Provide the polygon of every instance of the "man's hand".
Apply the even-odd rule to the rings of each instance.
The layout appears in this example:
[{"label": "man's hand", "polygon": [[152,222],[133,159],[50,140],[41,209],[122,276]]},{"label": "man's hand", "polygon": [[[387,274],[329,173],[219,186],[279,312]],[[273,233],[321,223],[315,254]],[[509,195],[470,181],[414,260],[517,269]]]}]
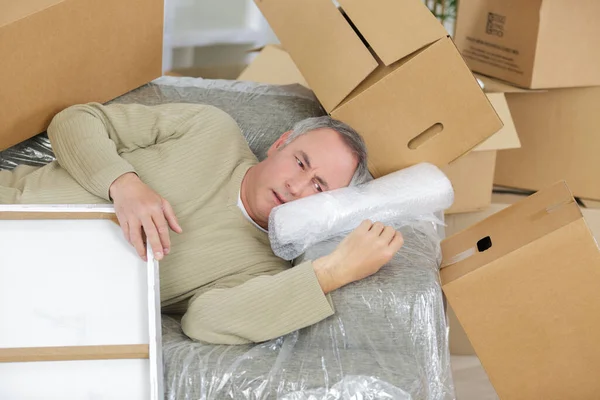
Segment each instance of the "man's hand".
[{"label": "man's hand", "polygon": [[182,232],[172,208],[168,201],[163,198],[141,181],[135,173],[127,173],[116,179],[109,188],[109,193],[114,202],[116,214],[126,239],[132,244],[142,259],[147,260],[143,234],[154,251],[154,256],[157,260],[161,260],[165,254],[169,254],[170,246],[169,228],[178,233]]},{"label": "man's hand", "polygon": [[402,246],[404,242],[402,235],[391,227],[385,226],[379,222],[373,223],[367,219],[345,238],[330,255],[320,258],[313,262],[314,269],[324,293],[328,293],[354,281],[360,280],[377,272],[385,264],[390,261],[395,254]]}]

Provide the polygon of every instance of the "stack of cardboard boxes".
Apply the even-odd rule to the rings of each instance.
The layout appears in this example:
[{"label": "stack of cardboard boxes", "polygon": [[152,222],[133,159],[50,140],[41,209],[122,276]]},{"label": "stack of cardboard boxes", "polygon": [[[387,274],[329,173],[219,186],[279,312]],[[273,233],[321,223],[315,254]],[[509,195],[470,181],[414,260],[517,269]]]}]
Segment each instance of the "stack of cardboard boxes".
[{"label": "stack of cardboard boxes", "polygon": [[[455,41],[464,58],[458,57],[453,44],[420,1],[383,1],[339,0],[339,8],[327,0],[255,0],[282,44],[265,46],[238,79],[280,84],[298,83],[312,89],[329,114],[357,128],[365,138],[371,158],[370,171],[377,177],[420,161],[433,162],[445,170],[455,188],[455,204],[447,212],[447,239],[442,243],[443,260],[440,277],[449,303],[451,351],[461,354],[477,354],[500,398],[544,399],[593,398],[600,392],[600,382],[595,377],[595,368],[600,362],[600,290],[600,253],[589,226],[600,236],[600,210],[583,209],[573,195],[588,199],[599,199],[598,137],[592,133],[600,114],[600,88],[554,89],[560,87],[600,85],[600,47],[594,44],[600,30],[594,21],[600,10],[600,3],[590,0],[574,5],[565,0],[510,1],[506,0],[461,0]],[[530,196],[492,196],[493,183],[538,192]],[[476,87],[472,72],[464,70],[464,61],[476,75],[485,95]],[[498,117],[490,112],[490,102]]]}]

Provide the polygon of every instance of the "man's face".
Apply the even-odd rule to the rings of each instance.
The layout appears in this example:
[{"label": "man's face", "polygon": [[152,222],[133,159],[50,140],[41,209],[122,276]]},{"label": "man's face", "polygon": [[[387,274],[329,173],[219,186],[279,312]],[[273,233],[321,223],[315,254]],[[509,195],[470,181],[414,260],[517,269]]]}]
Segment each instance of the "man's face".
[{"label": "man's face", "polygon": [[357,166],[357,159],[336,131],[325,128],[313,131],[300,136],[284,147],[283,143],[291,132],[286,132],[269,149],[267,158],[256,166],[255,175],[251,187],[247,188],[249,211],[251,217],[260,224],[266,227],[271,210],[280,204],[325,191],[341,188],[349,185]]}]

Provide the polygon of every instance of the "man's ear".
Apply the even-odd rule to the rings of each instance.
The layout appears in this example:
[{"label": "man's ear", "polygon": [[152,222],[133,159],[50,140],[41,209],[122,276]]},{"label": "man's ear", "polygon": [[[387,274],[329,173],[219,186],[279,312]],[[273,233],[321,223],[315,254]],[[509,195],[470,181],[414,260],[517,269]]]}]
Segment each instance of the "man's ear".
[{"label": "man's ear", "polygon": [[292,132],[291,130],[282,134],[271,146],[268,150],[267,152],[267,156],[270,156],[281,147],[290,135]]}]

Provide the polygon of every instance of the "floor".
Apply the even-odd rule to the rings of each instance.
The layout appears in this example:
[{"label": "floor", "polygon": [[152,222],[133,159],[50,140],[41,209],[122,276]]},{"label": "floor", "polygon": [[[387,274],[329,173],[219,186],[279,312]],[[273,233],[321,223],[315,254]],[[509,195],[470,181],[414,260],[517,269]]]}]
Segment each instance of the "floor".
[{"label": "floor", "polygon": [[499,399],[479,361],[476,356],[451,356],[452,369],[456,392],[457,400],[495,400]]}]

